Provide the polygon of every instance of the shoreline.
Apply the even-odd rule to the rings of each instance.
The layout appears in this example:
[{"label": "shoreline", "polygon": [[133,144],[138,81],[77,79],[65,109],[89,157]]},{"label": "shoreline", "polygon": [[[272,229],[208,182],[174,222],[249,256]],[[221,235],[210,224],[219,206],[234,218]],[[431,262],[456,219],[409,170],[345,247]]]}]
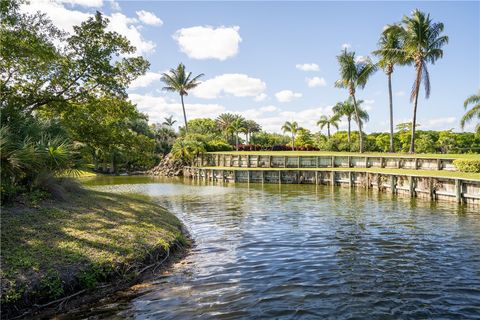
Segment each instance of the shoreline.
[{"label": "shoreline", "polygon": [[63,202],[47,200],[33,207],[17,205],[2,208],[2,275],[2,319],[28,318],[34,316],[39,319],[52,317],[59,313],[78,308],[91,306],[101,299],[123,290],[131,290],[132,286],[165,271],[188,254],[192,244],[192,240],[188,231],[178,218],[147,197],[133,194],[124,195],[85,190],[80,194],[70,195],[68,200]]}]

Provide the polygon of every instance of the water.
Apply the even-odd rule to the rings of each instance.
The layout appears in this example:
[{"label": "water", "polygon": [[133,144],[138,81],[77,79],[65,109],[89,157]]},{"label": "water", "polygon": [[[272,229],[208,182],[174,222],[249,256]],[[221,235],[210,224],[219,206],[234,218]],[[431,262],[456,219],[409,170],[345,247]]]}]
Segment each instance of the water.
[{"label": "water", "polygon": [[398,198],[369,191],[306,185],[269,185],[241,184],[217,185],[178,179],[156,179],[144,177],[117,177],[113,178],[97,178],[86,183],[96,188],[118,192],[140,192],[150,195],[184,221],[196,242],[191,254],[170,273],[156,277],[136,295],[115,303],[107,303],[79,312],[74,316],[113,319],[213,319],[271,318],[374,319],[480,319],[480,215],[478,208],[458,206],[451,203],[436,203],[406,198]]}]

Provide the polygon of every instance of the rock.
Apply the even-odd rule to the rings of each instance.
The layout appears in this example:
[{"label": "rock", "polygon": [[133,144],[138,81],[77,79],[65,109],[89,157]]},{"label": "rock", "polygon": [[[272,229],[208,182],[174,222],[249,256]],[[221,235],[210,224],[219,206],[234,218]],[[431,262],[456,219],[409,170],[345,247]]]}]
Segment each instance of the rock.
[{"label": "rock", "polygon": [[147,172],[147,174],[157,176],[181,176],[183,172],[183,164],[182,162],[178,160],[174,160],[171,154],[168,154],[163,158],[157,166]]}]

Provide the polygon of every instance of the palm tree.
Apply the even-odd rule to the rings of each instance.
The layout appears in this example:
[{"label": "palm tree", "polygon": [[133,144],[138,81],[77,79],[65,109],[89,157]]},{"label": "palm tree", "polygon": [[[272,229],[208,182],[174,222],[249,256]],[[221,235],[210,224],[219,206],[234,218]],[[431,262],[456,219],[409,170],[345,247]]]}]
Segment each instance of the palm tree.
[{"label": "palm tree", "polygon": [[[394,147],[393,115],[393,107],[392,84],[392,74],[394,70],[394,65],[404,63],[404,57],[397,52],[402,49],[403,44],[401,40],[402,28],[398,25],[393,25],[385,29],[382,34],[378,43],[378,49],[373,52],[373,54],[381,58],[378,64],[384,71],[387,76],[388,80],[389,104],[390,128],[390,152],[395,152]],[[392,51],[398,53],[392,55]]]},{"label": "palm tree", "polygon": [[340,68],[340,74],[341,78],[334,83],[336,87],[348,89],[350,97],[352,98],[355,114],[356,121],[359,129],[359,142],[360,146],[359,151],[363,153],[363,139],[362,124],[359,113],[355,94],[357,88],[364,88],[370,76],[377,70],[377,66],[371,62],[370,58],[365,58],[358,62],[355,58],[355,52],[348,52],[346,48],[337,58]]},{"label": "palm tree", "polygon": [[171,152],[174,159],[178,159],[188,163],[188,162],[192,163],[195,157],[202,153],[206,152],[204,144],[197,140],[193,140],[177,139],[173,145]]},{"label": "palm tree", "polygon": [[[349,147],[351,142],[351,121],[355,113],[355,109],[351,98],[343,102],[338,102],[333,108],[334,113],[339,117],[344,116],[347,118],[347,124],[348,122],[347,131],[348,141]],[[369,116],[367,112],[360,107],[364,100],[358,100],[357,103],[357,108],[359,117],[361,122],[363,121],[366,122],[369,120]]]},{"label": "palm tree", "polygon": [[328,116],[322,115],[318,121],[317,120],[317,125],[321,126],[320,127],[320,129],[323,129],[326,125],[327,127],[327,135],[329,139],[330,137],[330,126],[334,127],[338,130],[339,115],[335,114],[332,116]]},{"label": "palm tree", "polygon": [[252,133],[259,132],[261,131],[261,127],[258,123],[253,120],[247,120],[245,121],[246,135],[247,143],[250,143],[251,135]]},{"label": "palm tree", "polygon": [[[476,117],[480,120],[480,89],[477,94],[472,95],[465,100],[464,103],[464,108],[466,109],[470,103],[475,105],[469,110],[465,113],[460,122],[462,129],[464,128],[466,122],[468,122],[474,118]],[[476,130],[477,134],[480,134],[480,124],[479,122],[476,126],[475,130]]]},{"label": "palm tree", "polygon": [[197,80],[204,75],[203,73],[196,76],[192,78],[192,73],[190,72],[186,75],[185,67],[181,62],[176,69],[172,69],[167,73],[163,73],[161,79],[166,85],[163,90],[174,92],[178,92],[181,98],[183,112],[185,125],[185,130],[188,134],[188,126],[183,97],[188,95],[188,91],[198,86],[201,83]]},{"label": "palm tree", "polygon": [[233,114],[229,113],[222,113],[215,120],[219,129],[225,134],[225,138],[228,142],[228,138],[231,133],[230,130],[231,124],[234,122],[238,115]]},{"label": "palm tree", "polygon": [[388,50],[392,56],[399,55],[405,58],[405,63],[414,65],[416,73],[416,75],[411,94],[411,102],[413,102],[413,109],[412,130],[410,148],[409,153],[415,153],[415,140],[416,118],[419,91],[423,79],[426,97],[428,99],[430,95],[430,81],[427,63],[434,63],[439,59],[443,57],[443,52],[442,47],[448,43],[448,36],[440,36],[444,29],[443,23],[435,23],[430,19],[430,15],[422,12],[417,9],[412,12],[410,17],[404,16],[402,20],[402,26],[400,36],[404,46],[400,49],[396,49]]},{"label": "palm tree", "polygon": [[163,119],[166,120],[161,124],[169,127],[172,127],[177,121],[173,119],[173,116],[172,115]]},{"label": "palm tree", "polygon": [[232,122],[229,128],[230,131],[235,135],[235,139],[236,151],[238,151],[238,145],[239,133],[244,132],[246,132],[245,121],[242,117],[239,116]]},{"label": "palm tree", "polygon": [[282,129],[284,133],[291,133],[292,145],[292,151],[296,150],[295,149],[295,137],[296,135],[302,128],[297,125],[299,124],[295,121],[291,122],[287,121],[288,122],[285,122],[281,129]]}]

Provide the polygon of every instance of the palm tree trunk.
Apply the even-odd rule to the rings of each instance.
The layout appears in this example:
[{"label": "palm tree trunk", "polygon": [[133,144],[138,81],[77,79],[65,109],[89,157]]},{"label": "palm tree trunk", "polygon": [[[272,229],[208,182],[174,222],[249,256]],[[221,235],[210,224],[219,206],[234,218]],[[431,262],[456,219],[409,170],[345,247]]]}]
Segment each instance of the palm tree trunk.
[{"label": "palm tree trunk", "polygon": [[359,117],[355,95],[352,95],[352,97],[354,105],[355,115],[357,123],[359,130],[359,152],[362,153],[363,153],[363,143],[362,128],[362,124]]},{"label": "palm tree trunk", "polygon": [[238,151],[238,133],[236,133],[235,136],[236,147],[236,151]]},{"label": "palm tree trunk", "polygon": [[349,149],[350,151],[351,137],[351,118],[349,117],[347,118],[348,126],[348,132],[347,130],[348,137],[348,141]]},{"label": "palm tree trunk", "polygon": [[186,113],[184,104],[183,95],[181,94],[180,93],[182,106],[184,119],[185,125],[185,131],[188,135],[188,127]]},{"label": "palm tree trunk", "polygon": [[295,138],[293,132],[292,135],[292,151],[295,151]]},{"label": "palm tree trunk", "polygon": [[420,64],[417,69],[415,92],[414,103],[413,113],[412,126],[411,137],[410,148],[409,153],[415,153],[415,144],[414,146],[415,140],[416,119],[416,117],[418,100],[418,96],[419,92],[421,77],[422,68],[421,64]]},{"label": "palm tree trunk", "polygon": [[330,125],[331,124],[327,123],[327,131],[328,139],[330,139]]},{"label": "palm tree trunk", "polygon": [[391,77],[391,73],[389,73],[388,76],[388,80],[389,98],[389,102],[390,122],[390,151],[391,153],[395,152],[394,143],[393,123],[393,103],[392,90]]}]

